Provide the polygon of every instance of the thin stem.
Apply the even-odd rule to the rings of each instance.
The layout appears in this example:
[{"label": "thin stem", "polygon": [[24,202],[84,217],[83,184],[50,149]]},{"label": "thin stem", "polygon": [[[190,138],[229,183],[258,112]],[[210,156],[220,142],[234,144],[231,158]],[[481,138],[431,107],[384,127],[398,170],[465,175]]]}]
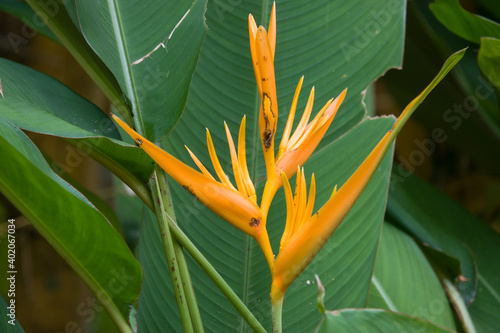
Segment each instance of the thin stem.
[{"label": "thin stem", "polygon": [[151,186],[152,191],[154,195],[155,211],[160,231],[160,235],[162,240],[164,251],[169,268],[174,293],[178,307],[180,317],[184,332],[194,332],[191,320],[190,313],[184,290],[184,282],[181,277],[177,258],[169,228],[169,217],[166,211],[166,204],[163,200],[162,189],[160,183],[161,176],[165,177],[163,170],[157,166],[153,175],[153,179]]},{"label": "thin stem", "polygon": [[283,297],[275,300],[272,304],[272,332],[275,333],[281,333],[282,331],[282,313]]},{"label": "thin stem", "polygon": [[[204,332],[201,317],[192,284],[183,249],[175,237],[173,237],[172,241],[182,281],[186,298],[187,305],[189,309],[193,327],[195,332]],[[176,223],[176,219],[173,204],[172,206],[171,194],[168,185],[168,181],[164,172],[157,173],[160,192],[161,194],[161,200],[164,204],[169,223]]]},{"label": "thin stem", "polygon": [[[114,306],[107,306],[106,309],[119,331],[119,332],[124,333],[132,333],[132,331],[128,323],[119,310]],[[110,304],[114,304],[113,302],[109,302]]]},{"label": "thin stem", "polygon": [[465,333],[476,333],[476,331],[473,322],[467,309],[467,307],[458,289],[452,282],[439,272],[437,273],[441,276],[441,280],[444,286],[444,289],[460,320]]},{"label": "thin stem", "polygon": [[241,315],[253,330],[258,333],[265,333],[266,331],[259,321],[255,317],[236,294],[210,263],[182,231],[173,221],[173,220],[169,218],[169,226],[173,235],[210,278]]}]

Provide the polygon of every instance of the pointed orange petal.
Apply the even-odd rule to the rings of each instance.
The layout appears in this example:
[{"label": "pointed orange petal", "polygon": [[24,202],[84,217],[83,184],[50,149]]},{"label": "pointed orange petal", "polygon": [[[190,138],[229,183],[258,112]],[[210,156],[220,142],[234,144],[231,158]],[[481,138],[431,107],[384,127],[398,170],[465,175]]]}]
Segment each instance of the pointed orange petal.
[{"label": "pointed orange petal", "polygon": [[238,141],[238,160],[240,167],[242,171],[242,178],[246,188],[248,195],[252,200],[256,201],[255,188],[251,179],[249,175],[246,157],[245,129],[246,123],[246,116],[244,116],[241,123],[239,132]]},{"label": "pointed orange petal", "polygon": [[288,145],[290,135],[293,124],[296,108],[298,101],[298,99],[303,82],[305,76],[302,76],[297,86],[292,102],[288,118],[283,134],[278,153],[276,157],[276,161],[281,157],[286,150]]},{"label": "pointed orange petal", "polygon": [[[334,100],[332,99],[328,101],[318,113],[314,119],[307,125],[302,134],[294,144],[289,146],[289,150],[292,150],[299,146],[306,140],[310,137],[312,133],[313,133],[326,123],[326,121],[328,121],[327,117],[323,117],[324,114],[328,107],[331,103]],[[332,118],[336,115],[333,115],[332,117]]]},{"label": "pointed orange petal", "polygon": [[306,106],[300,121],[294,133],[291,138],[290,137],[289,143],[287,148],[294,145],[302,135],[304,130],[306,127],[310,117],[313,106],[315,89],[316,88],[312,87]]},{"label": "pointed orange petal", "polygon": [[314,174],[314,172],[311,177],[311,181],[308,199],[306,210],[306,212],[304,215],[301,226],[305,224],[305,223],[310,217],[312,213],[314,205],[315,200],[316,184]]},{"label": "pointed orange petal", "polygon": [[230,149],[230,153],[233,170],[234,175],[238,189],[239,191],[247,196],[248,196],[247,190],[245,185],[243,181],[242,172],[238,159],[234,143],[229,129],[226,122],[224,122],[225,129],[229,147]]},{"label": "pointed orange petal", "polygon": [[213,176],[210,173],[199,160],[185,144],[185,147],[188,152],[195,163],[203,174],[210,178],[215,180]]},{"label": "pointed orange petal", "polygon": [[345,97],[346,91],[345,89],[328,107],[321,118],[326,120],[322,126],[321,126],[302,142],[300,146],[296,147],[292,150],[285,153],[277,162],[276,170],[284,170],[288,177],[292,177],[298,165],[303,165],[316,148],[326,132],[332,121],[340,105]]},{"label": "pointed orange petal", "polygon": [[269,42],[271,50],[272,60],[274,61],[275,50],[276,42],[276,4],[274,1],[271,13],[270,20],[268,28],[268,34]]},{"label": "pointed orange petal", "polygon": [[211,210],[228,222],[242,231],[254,237],[258,237],[262,232],[262,227],[264,218],[259,208],[256,204],[240,193],[210,178],[188,166],[137,133],[120,119],[113,115],[112,117],[135,141],[148,155],[178,183]]},{"label": "pointed orange petal", "polygon": [[218,177],[221,182],[227,186],[235,190],[237,189],[233,186],[228,177],[223,170],[221,166],[214,147],[212,139],[210,133],[208,129],[206,129],[206,133],[207,145],[210,157],[215,170]]},{"label": "pointed orange petal", "polygon": [[251,52],[252,62],[256,79],[257,86],[259,91],[259,95],[262,96],[262,87],[260,71],[258,63],[258,59],[256,45],[257,26],[253,17],[250,13],[248,19],[249,32],[250,50]]},{"label": "pointed orange petal", "polygon": [[286,247],[279,254],[276,260],[273,272],[273,276],[280,276],[281,285],[284,290],[290,285],[305,268],[308,264],[316,255],[338,227],[344,218],[350,210],[380,164],[390,146],[395,138],[391,134],[392,130],[385,135],[359,167],[336,193],[327,202],[323,207],[318,210],[300,229],[288,242]]},{"label": "pointed orange petal", "polygon": [[280,243],[280,250],[285,247],[292,234],[293,222],[293,211],[294,205],[293,203],[294,199],[292,193],[290,184],[284,172],[282,172],[281,175],[283,183],[283,188],[285,193],[285,197],[287,210],[287,215],[286,220],[285,227]]}]

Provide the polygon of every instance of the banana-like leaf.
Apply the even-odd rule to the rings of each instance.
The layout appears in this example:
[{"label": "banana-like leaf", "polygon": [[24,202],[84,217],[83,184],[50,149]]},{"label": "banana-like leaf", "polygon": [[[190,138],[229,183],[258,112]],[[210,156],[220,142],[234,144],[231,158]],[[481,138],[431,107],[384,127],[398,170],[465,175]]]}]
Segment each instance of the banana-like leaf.
[{"label": "banana-like leaf", "polygon": [[136,120],[136,128],[142,119],[144,128],[137,128],[150,140],[157,141],[166,136],[176,125],[184,109],[193,73],[197,63],[201,45],[207,29],[204,20],[204,15],[206,8],[206,0],[176,2],[154,1],[143,2],[131,0],[117,2],[112,0],[102,1],[78,1],[76,3],[76,9],[81,29],[86,39],[95,51],[114,74],[128,100]]},{"label": "banana-like leaf", "polygon": [[[134,302],[138,295],[142,278],[141,268],[119,234],[99,211],[79,192],[53,172],[36,147],[24,133],[4,118],[0,116],[0,147],[4,159],[0,166],[0,190],[21,212],[82,278],[95,293],[108,311],[119,317],[119,311],[126,317],[130,304]],[[115,265],[110,269],[110,261]]]},{"label": "banana-like leaf", "polygon": [[481,40],[480,49],[478,55],[478,64],[483,74],[495,87],[497,91],[497,95],[500,91],[500,38],[492,38],[482,37]]},{"label": "banana-like leaf", "polygon": [[92,156],[112,170],[134,179],[138,182],[146,183],[153,171],[154,165],[146,154],[139,147],[129,146],[120,141],[120,135],[114,123],[96,106],[83,98],[57,80],[25,66],[0,58],[0,77],[2,88],[2,95],[0,99],[0,114],[18,127],[22,129],[43,134],[58,136],[67,139],[78,139],[69,141],[84,152]]},{"label": "banana-like leaf", "polygon": [[385,309],[395,312],[403,313],[429,321],[451,329],[456,329],[452,311],[446,295],[436,274],[420,248],[412,238],[386,221],[384,224],[369,296],[367,307]]},{"label": "banana-like leaf", "polygon": [[465,39],[473,42],[479,44],[481,37],[487,37],[500,38],[500,24],[483,17],[471,13],[462,8],[459,2],[455,0],[437,0],[430,5],[430,8],[438,20],[451,31],[457,35]]},{"label": "banana-like leaf", "polygon": [[[476,292],[468,307],[469,313],[478,332],[495,332],[500,324],[500,318],[494,314],[500,312],[500,285],[497,280],[500,275],[500,267],[497,263],[497,253],[500,253],[500,236],[458,204],[415,176],[397,168],[393,174],[387,210],[391,220],[409,232],[409,234],[434,247],[445,251],[461,260],[464,279],[460,284],[462,295],[469,288],[473,288]],[[464,251],[470,251],[477,262],[477,267],[470,267],[469,259],[464,255]],[[475,277],[477,273],[477,280],[467,280]]]},{"label": "banana-like leaf", "polygon": [[130,111],[123,98],[118,83],[109,70],[86,42],[79,29],[77,29],[71,18],[65,8],[62,0],[57,0],[48,2],[44,2],[36,0],[28,0],[26,1],[38,16],[37,21],[43,20],[47,26],[54,34],[65,48],[70,52],[75,59],[102,90],[114,105],[121,110],[123,116],[130,119]]}]

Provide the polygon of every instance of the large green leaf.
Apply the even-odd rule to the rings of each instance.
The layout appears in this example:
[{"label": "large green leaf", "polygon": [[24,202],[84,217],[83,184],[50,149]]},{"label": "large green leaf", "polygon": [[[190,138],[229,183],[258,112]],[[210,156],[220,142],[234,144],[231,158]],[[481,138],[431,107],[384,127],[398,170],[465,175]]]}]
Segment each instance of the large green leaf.
[{"label": "large green leaf", "polygon": [[160,0],[144,2],[132,0],[122,1],[106,0],[108,1],[77,1],[76,5],[80,26],[85,37],[95,51],[112,71],[129,101],[134,114],[137,118],[135,125],[139,126],[142,117],[144,128],[139,128],[151,141],[158,141],[167,135],[177,123],[184,109],[193,73],[197,63],[201,45],[207,29],[204,20],[206,0],[184,1],[180,3],[172,1],[168,2]]},{"label": "large green leaf", "polygon": [[150,159],[139,147],[129,146],[120,141],[120,135],[115,125],[100,109],[71,90],[55,79],[22,65],[0,58],[0,77],[4,94],[0,100],[0,114],[20,128],[34,132],[62,137],[68,139],[79,139],[69,141],[86,153],[96,158],[100,162],[115,172],[127,175],[130,178],[136,178],[138,182],[146,183],[153,171],[154,166]]},{"label": "large green leaf", "polygon": [[370,291],[367,307],[385,309],[418,317],[452,329],[456,329],[452,312],[448,300],[439,280],[425,256],[412,238],[389,223],[385,223],[383,229]]},{"label": "large green leaf", "polygon": [[430,5],[430,8],[438,20],[451,31],[457,35],[465,39],[473,42],[479,44],[481,37],[487,37],[500,38],[500,24],[477,15],[475,15],[463,9],[458,0],[437,0]]},{"label": "large green leaf", "polygon": [[[165,257],[157,254],[164,253],[160,236],[160,231],[154,214],[144,206],[139,205],[135,211],[135,216],[141,216],[141,224],[139,242],[138,246],[137,257],[140,262],[144,272],[143,284],[138,302],[137,323],[138,332],[159,332],[163,331],[174,332],[180,332],[183,330],[179,319],[178,308],[175,302],[170,302],[169,299],[174,297],[170,280],[169,266]],[[214,286],[211,286],[207,293],[211,293]]]},{"label": "large green leaf", "polygon": [[[397,168],[392,178],[388,206],[388,212],[391,219],[421,241],[446,252],[461,260],[462,266],[462,273],[465,278],[475,277],[470,274],[477,274],[477,283],[475,297],[468,309],[478,332],[496,332],[500,324],[500,318],[496,315],[500,310],[500,284],[498,280],[500,273],[500,267],[497,263],[500,250],[500,236],[458,204],[415,176]],[[465,288],[469,288],[470,282],[461,282],[462,294]],[[470,255],[476,260],[477,268],[471,265]]]},{"label": "large green leaf", "polygon": [[315,332],[320,333],[336,332],[341,333],[376,333],[380,332],[389,333],[398,333],[402,332],[409,333],[437,333],[454,332],[450,330],[420,318],[409,316],[404,314],[381,310],[369,309],[348,309],[346,310],[329,312],[327,313]]},{"label": "large green leaf", "polygon": [[53,172],[36,147],[23,132],[0,116],[0,144],[3,161],[0,166],[0,190],[21,212],[35,227],[40,233],[65,259],[97,295],[107,310],[119,317],[118,310],[125,316],[129,306],[138,296],[142,277],[141,268],[120,236],[101,213],[80,193]]},{"label": "large green leaf", "polygon": [[27,2],[38,16],[37,21],[42,20],[75,59],[102,90],[110,100],[121,112],[125,116],[129,119],[130,115],[130,111],[124,100],[118,84],[114,76],[86,42],[80,31],[76,27],[65,8],[63,3],[68,1],[57,0],[46,2],[35,0],[27,0]]}]

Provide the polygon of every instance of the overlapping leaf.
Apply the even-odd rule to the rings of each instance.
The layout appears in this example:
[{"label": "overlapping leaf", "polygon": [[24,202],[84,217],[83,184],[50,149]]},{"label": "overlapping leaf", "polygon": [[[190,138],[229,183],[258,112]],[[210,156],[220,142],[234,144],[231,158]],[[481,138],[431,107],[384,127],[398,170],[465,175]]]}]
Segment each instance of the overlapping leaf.
[{"label": "overlapping leaf", "polygon": [[468,310],[478,332],[495,332],[500,325],[498,316],[494,315],[500,311],[500,285],[497,280],[500,275],[500,267],[496,264],[497,260],[496,254],[500,252],[500,236],[494,232],[481,221],[449,198],[415,176],[398,170],[393,176],[388,205],[388,211],[392,220],[407,230],[412,235],[436,248],[441,249],[461,260],[464,278],[473,278],[476,273],[475,267],[467,268],[471,266],[470,257],[464,257],[464,252],[471,251],[472,257],[477,261],[477,282],[474,279],[460,283],[463,295],[470,287],[476,290],[475,297],[470,304]]},{"label": "overlapping leaf", "polygon": [[413,239],[386,221],[384,225],[380,243],[367,306],[369,308],[378,308],[403,313],[429,321],[449,328],[456,329],[451,308],[440,282],[427,259]]},{"label": "overlapping leaf", "polygon": [[56,80],[32,69],[5,59],[0,59],[0,75],[3,91],[3,98],[0,98],[0,114],[20,128],[34,132],[62,137],[70,139],[80,139],[71,142],[85,152],[100,157],[100,162],[110,163],[106,166],[117,168],[142,182],[146,182],[151,175],[154,167],[150,159],[140,148],[126,145],[120,141],[120,134],[112,121],[98,108]]},{"label": "overlapping leaf", "polygon": [[[130,304],[137,298],[142,278],[141,268],[119,234],[99,211],[80,193],[54,173],[35,146],[24,133],[4,118],[0,117],[0,145],[4,160],[0,167],[0,190],[37,229],[40,233],[62,256],[100,298],[101,302],[109,309],[113,309],[116,316],[118,310],[125,315]],[[114,267],[110,269],[109,261],[113,257]],[[49,196],[51,200],[39,200]]]},{"label": "overlapping leaf", "polygon": [[[207,0],[175,2],[155,1],[141,2],[132,0],[118,1],[109,0],[107,1],[76,1],[76,9],[81,29],[87,41],[116,77],[134,115],[142,120],[145,133],[149,140],[157,141],[166,136],[176,125],[185,107],[188,90],[197,61],[201,45],[207,29],[203,19]],[[141,121],[137,120],[136,125]]]}]

